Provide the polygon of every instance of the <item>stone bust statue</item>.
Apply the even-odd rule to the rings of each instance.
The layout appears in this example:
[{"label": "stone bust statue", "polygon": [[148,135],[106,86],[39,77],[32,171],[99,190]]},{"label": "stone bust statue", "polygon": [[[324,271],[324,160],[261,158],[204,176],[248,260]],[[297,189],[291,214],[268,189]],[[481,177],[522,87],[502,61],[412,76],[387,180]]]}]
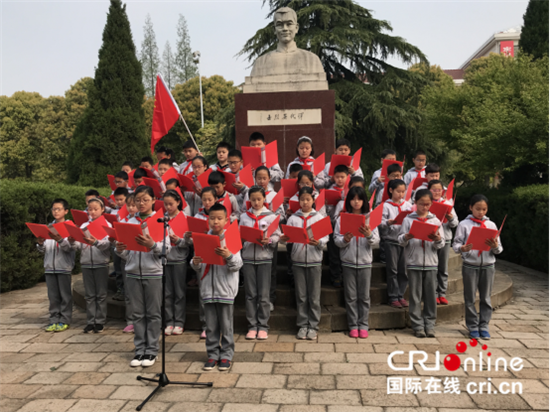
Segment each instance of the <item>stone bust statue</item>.
[{"label": "stone bust statue", "polygon": [[243,90],[246,93],[254,92],[320,90],[327,90],[328,86],[325,73],[319,57],[315,54],[297,47],[294,39],[299,27],[296,13],[292,8],[284,7],[277,10],[274,15],[275,32],[278,39],[278,45],[276,50],[259,57],[255,62],[250,77],[246,78]]}]

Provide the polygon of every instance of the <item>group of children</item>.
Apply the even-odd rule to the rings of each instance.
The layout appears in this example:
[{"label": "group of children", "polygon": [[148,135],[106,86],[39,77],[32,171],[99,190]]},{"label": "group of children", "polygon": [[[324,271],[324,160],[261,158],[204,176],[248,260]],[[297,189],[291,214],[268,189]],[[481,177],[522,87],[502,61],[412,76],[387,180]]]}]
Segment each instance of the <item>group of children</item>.
[{"label": "group of children", "polygon": [[[433,337],[437,304],[446,304],[447,263],[452,237],[451,228],[457,227],[452,249],[462,254],[467,326],[472,337],[489,338],[488,325],[491,314],[490,294],[494,270],[494,255],[502,251],[499,238],[486,241],[491,251],[477,253],[466,241],[473,226],[495,228],[495,224],[486,217],[488,200],[480,195],[472,199],[470,215],[459,224],[453,208],[443,224],[429,211],[433,202],[453,203],[444,196],[445,188],[439,178],[439,169],[435,164],[425,167],[426,154],[419,150],[413,158],[415,166],[402,179],[400,165],[390,165],[384,175],[380,169],[373,174],[369,190],[376,193],[376,204],[383,202],[382,221],[378,227],[369,227],[370,207],[362,171],[343,165],[336,166],[330,177],[330,163],[321,171],[313,170],[313,141],[305,136],[297,140],[296,157],[288,166],[285,175],[278,164],[268,168],[262,165],[253,170],[255,185],[249,188],[238,179],[243,165],[242,153],[221,142],[216,149],[218,161],[208,176],[208,186],[182,191],[179,179],[162,180],[162,176],[172,167],[195,182],[210,166],[191,141],[182,148],[187,160],[178,166],[170,149],[157,149],[157,166],[146,156],[134,172],[127,162],[115,176],[116,187],[107,206],[96,190],[86,192],[88,220],[82,229],[105,213],[119,214],[125,204],[128,215],[119,221],[143,225],[148,219],[161,217],[155,210],[155,192],[141,181],[154,168],[163,187],[162,199],[166,217],[174,220],[180,213],[208,221],[209,234],[222,237],[230,222],[264,231],[264,237],[254,242],[244,241],[240,252],[232,253],[223,245],[214,251],[224,259],[225,265],[207,264],[193,252],[193,235],[189,230],[180,237],[170,232],[163,241],[156,242],[147,234],[136,237],[136,242],[148,251],[127,250],[126,245],[109,237],[97,239],[87,232],[83,243],[67,238],[38,239],[38,250],[43,251],[50,304],[50,323],[46,331],[63,331],[71,322],[72,307],[70,273],[74,265],[74,250],[80,250],[86,302],[87,322],[84,332],[102,333],[106,317],[108,267],[112,252],[118,288],[115,298],[126,301],[126,325],[124,332],[134,332],[135,355],[130,366],[152,366],[157,358],[159,333],[161,329],[162,275],[161,255],[164,242],[166,249],[166,336],[183,334],[186,314],[187,267],[191,266],[197,276],[189,281],[200,287],[199,315],[202,325],[201,338],[205,338],[208,357],[203,369],[230,369],[234,351],[233,330],[233,303],[239,288],[239,275],[244,283],[246,316],[248,323],[247,339],[268,339],[269,319],[275,299],[278,242],[287,244],[289,281],[294,285],[297,309],[297,339],[316,340],[321,314],[321,272],[324,249],[328,248],[332,285],[343,286],[350,338],[367,338],[373,246],[380,243],[381,258],[386,262],[388,303],[396,309],[408,307],[413,330],[417,337]],[[305,229],[328,216],[333,224],[333,233],[317,239],[310,237],[307,244],[289,243],[290,238],[279,227],[266,237],[265,232],[277,217],[280,223]],[[275,194],[272,186],[283,178],[296,179],[295,193],[284,193],[284,202],[274,211],[272,205]],[[342,232],[341,213],[363,215],[365,223],[358,229],[361,236]],[[439,229],[429,236],[431,242],[416,239],[409,231],[415,220],[436,225]],[[340,201],[335,205],[315,203],[322,188],[340,192]],[[51,207],[56,224],[63,221],[69,209],[66,201],[57,198]],[[410,202],[405,200],[406,187],[417,177],[426,177],[427,185],[418,187]],[[351,143],[343,138],[336,143],[336,154],[350,156]],[[252,133],[249,146],[263,148],[266,142],[262,133]],[[226,191],[226,176],[222,172],[235,174],[234,194]],[[399,225],[394,222],[399,212],[414,209]],[[475,292],[480,288],[480,315],[475,308]],[[381,158],[395,160],[395,152],[385,149]],[[129,187],[129,173],[133,175],[133,188]],[[408,286],[409,303],[403,298]],[[225,208],[229,201],[231,213]]]}]

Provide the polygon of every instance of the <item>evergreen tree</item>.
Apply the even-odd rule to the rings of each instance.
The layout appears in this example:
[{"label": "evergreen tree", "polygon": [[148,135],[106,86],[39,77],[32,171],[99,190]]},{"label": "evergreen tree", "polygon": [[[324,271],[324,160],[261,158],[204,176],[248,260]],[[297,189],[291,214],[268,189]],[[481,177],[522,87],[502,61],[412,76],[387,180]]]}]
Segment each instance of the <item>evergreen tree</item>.
[{"label": "evergreen tree", "polygon": [[76,128],[71,143],[68,162],[69,181],[86,185],[105,186],[107,182],[106,175],[119,170],[122,162],[129,159],[135,163],[148,152],[148,143],[145,137],[145,124],[143,108],[144,91],[142,80],[142,68],[137,58],[125,6],[120,0],[111,0],[106,24],[103,33],[103,43],[99,51],[99,59],[93,82],[88,90],[88,106]]},{"label": "evergreen tree", "polygon": [[175,85],[175,66],[174,57],[170,46],[169,41],[166,41],[165,48],[162,56],[161,67],[161,72],[166,83],[169,89],[172,90]]},{"label": "evergreen tree", "polygon": [[519,47],[525,52],[532,55],[536,58],[541,58],[544,54],[548,54],[549,44],[549,2],[546,0],[530,0],[524,17],[524,23],[519,42]]},{"label": "evergreen tree", "polygon": [[140,61],[142,66],[143,74],[143,81],[145,92],[148,97],[153,97],[155,93],[156,76],[159,71],[160,63],[158,48],[151,18],[149,14],[147,14],[144,29],[144,39],[141,45]]},{"label": "evergreen tree", "polygon": [[176,74],[175,83],[183,83],[197,76],[198,76],[198,70],[196,65],[193,61],[192,51],[190,43],[190,38],[185,17],[180,14],[177,29],[177,33],[178,39],[176,44],[175,63],[175,72]]}]

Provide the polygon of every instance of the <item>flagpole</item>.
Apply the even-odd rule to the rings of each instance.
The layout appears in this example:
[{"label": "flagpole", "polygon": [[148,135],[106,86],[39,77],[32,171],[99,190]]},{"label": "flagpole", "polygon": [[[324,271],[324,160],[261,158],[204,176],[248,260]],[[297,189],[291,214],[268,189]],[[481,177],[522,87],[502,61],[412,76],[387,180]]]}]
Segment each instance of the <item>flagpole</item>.
[{"label": "flagpole", "polygon": [[192,140],[196,147],[198,152],[200,152],[200,150],[195,140],[188,127],[188,126],[180,112],[180,118],[184,124]]}]

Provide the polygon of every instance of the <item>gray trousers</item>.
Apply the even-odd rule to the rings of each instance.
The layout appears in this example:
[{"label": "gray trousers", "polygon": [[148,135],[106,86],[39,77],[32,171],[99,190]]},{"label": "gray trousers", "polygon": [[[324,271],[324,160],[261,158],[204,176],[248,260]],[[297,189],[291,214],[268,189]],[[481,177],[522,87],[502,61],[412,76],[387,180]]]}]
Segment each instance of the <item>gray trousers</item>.
[{"label": "gray trousers", "polygon": [[126,279],[126,292],[131,296],[134,320],[134,335],[135,355],[157,355],[159,348],[159,337],[161,333],[161,313],[162,291],[162,281],[161,277],[153,279],[139,279],[128,277]]},{"label": "gray trousers", "polygon": [[386,270],[387,278],[388,304],[399,299],[403,299],[404,294],[408,284],[408,280],[404,254],[404,248],[394,243],[386,242],[385,247]]},{"label": "gray trousers", "polygon": [[[124,293],[125,303],[125,313],[127,325],[133,325],[134,318],[133,313],[132,301],[131,297],[128,293]],[[126,273],[123,268],[123,289],[125,292],[126,288],[127,278]]]},{"label": "gray trousers", "polygon": [[450,242],[446,242],[444,247],[437,250],[438,258],[437,282],[437,286],[436,290],[437,294],[437,297],[445,297],[448,285],[448,263],[449,255],[451,244]]},{"label": "gray trousers", "polygon": [[293,243],[288,243],[286,244],[287,256],[287,276],[290,283],[294,280],[293,265],[291,257],[293,247]]},{"label": "gray trousers", "polygon": [[125,273],[125,261],[121,257],[117,255],[114,248],[111,251],[112,258],[116,276],[115,279],[117,290],[124,294],[124,289],[125,279],[124,281]]},{"label": "gray trousers", "polygon": [[45,278],[47,287],[47,291],[49,302],[49,323],[52,324],[62,323],[66,324],[70,324],[72,320],[72,310],[73,304],[71,284],[71,274],[45,274]]},{"label": "gray trousers", "polygon": [[[495,271],[494,267],[489,268],[477,269],[468,268],[463,266],[462,270],[464,290],[465,314],[466,325],[469,331],[474,331],[479,330],[488,331],[492,314],[491,295],[493,284]],[[476,291],[479,291],[480,302],[479,304],[480,310],[478,315],[475,306]]]},{"label": "gray trousers", "polygon": [[270,301],[271,267],[271,263],[256,265],[245,263],[243,267],[245,294],[245,301],[246,315],[248,322],[248,330],[261,330],[268,331],[268,323],[270,315]]},{"label": "gray trousers", "polygon": [[209,359],[219,360],[226,359],[231,361],[234,354],[233,317],[233,313],[234,305],[222,303],[206,303],[204,306],[204,311],[206,322],[206,346],[207,354]]},{"label": "gray trousers", "polygon": [[337,281],[342,279],[342,269],[340,257],[340,249],[335,245],[333,234],[329,234],[329,240],[327,246],[329,260],[330,274],[330,278],[331,282]]},{"label": "gray trousers", "polygon": [[165,298],[166,312],[166,326],[180,327],[184,327],[186,315],[186,282],[187,264],[186,262],[176,264],[166,264],[166,294]]},{"label": "gray trousers", "polygon": [[199,319],[201,323],[201,327],[202,331],[206,331],[206,320],[205,315],[204,304],[203,300],[201,296],[200,287],[202,281],[201,280],[201,274],[199,271],[196,275],[198,291],[199,309]]},{"label": "gray trousers", "polygon": [[297,309],[297,326],[300,328],[305,328],[317,330],[321,315],[321,307],[320,302],[322,266],[308,267],[304,267],[293,265],[293,270],[295,281],[295,289]]},{"label": "gray trousers", "polygon": [[107,311],[107,299],[109,267],[101,267],[99,268],[82,268],[83,280],[85,291],[85,295],[87,319],[87,324],[92,325],[96,324],[100,325],[104,325],[106,321]]},{"label": "gray trousers", "polygon": [[[437,308],[435,290],[437,270],[416,270],[408,269],[409,283],[409,314],[412,328],[414,331],[423,330],[429,330],[434,329],[435,325]],[[424,304],[422,309],[421,305],[422,300]]]},{"label": "gray trousers", "polygon": [[371,273],[371,268],[356,269],[342,266],[343,276],[343,282],[347,316],[349,329],[357,329],[368,330],[368,317],[370,306],[370,295]]},{"label": "gray trousers", "polygon": [[276,243],[275,246],[271,267],[271,277],[269,297],[270,302],[274,304],[276,300],[277,275],[278,252],[278,243]]}]

